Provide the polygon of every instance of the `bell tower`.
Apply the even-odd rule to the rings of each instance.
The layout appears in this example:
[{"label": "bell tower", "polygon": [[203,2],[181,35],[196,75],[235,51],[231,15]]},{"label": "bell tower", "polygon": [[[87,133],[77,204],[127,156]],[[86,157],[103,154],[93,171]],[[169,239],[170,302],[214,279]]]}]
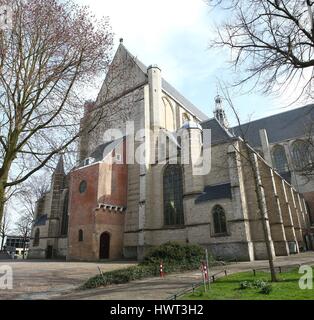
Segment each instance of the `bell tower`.
[{"label": "bell tower", "polygon": [[218,94],[215,98],[215,102],[214,115],[215,117],[219,122],[225,129],[228,129],[229,125],[225,112],[224,107],[223,109],[222,97]]}]

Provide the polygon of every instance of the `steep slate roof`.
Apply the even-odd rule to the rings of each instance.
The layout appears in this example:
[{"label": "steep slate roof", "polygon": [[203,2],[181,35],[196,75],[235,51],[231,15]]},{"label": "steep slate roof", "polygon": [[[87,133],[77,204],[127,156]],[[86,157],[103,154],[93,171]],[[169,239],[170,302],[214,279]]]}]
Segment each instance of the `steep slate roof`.
[{"label": "steep slate roof", "polygon": [[[107,155],[115,149],[124,139],[125,138],[121,138],[116,140],[115,140],[99,145],[95,150],[90,156],[90,157],[95,159],[95,163],[96,162],[103,160],[106,155]],[[106,154],[103,153],[106,151]]]},{"label": "steep slate roof", "polygon": [[230,141],[233,137],[232,134],[223,127],[221,125],[217,119],[215,118],[213,118],[201,124],[203,129],[211,129],[211,140],[212,144],[216,144],[223,143]]},{"label": "steep slate roof", "polygon": [[[208,116],[201,111],[187,99],[172,86],[164,79],[162,77],[162,89],[167,93],[186,109],[196,116],[200,121],[204,121],[208,119]],[[122,46],[126,52],[130,55],[139,68],[141,69],[143,73],[147,76],[147,66],[139,60],[127,50],[123,44],[121,42],[120,46]]]},{"label": "steep slate roof", "polygon": [[260,147],[261,145],[259,134],[259,129],[266,129],[270,143],[274,143],[303,136],[306,135],[307,126],[314,121],[314,103],[303,107],[281,113],[238,126],[231,129],[237,135],[241,135],[242,131],[249,144],[255,147]]}]

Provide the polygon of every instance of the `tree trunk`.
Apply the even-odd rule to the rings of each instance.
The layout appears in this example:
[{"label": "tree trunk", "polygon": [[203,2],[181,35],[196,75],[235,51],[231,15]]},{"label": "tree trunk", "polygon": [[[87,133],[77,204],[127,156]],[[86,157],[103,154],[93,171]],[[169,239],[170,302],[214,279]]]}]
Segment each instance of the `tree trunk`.
[{"label": "tree trunk", "polygon": [[255,190],[257,197],[258,208],[260,212],[262,221],[263,231],[266,247],[269,264],[271,275],[271,281],[273,282],[277,282],[276,272],[275,270],[272,251],[269,231],[267,227],[267,221],[266,223],[267,215],[267,208],[264,200],[264,196],[261,189],[262,188],[260,179],[258,171],[258,166],[256,162],[257,161],[256,156],[250,149],[249,152],[250,156],[249,157],[251,164],[253,175],[255,187]]},{"label": "tree trunk", "polygon": [[0,182],[0,224],[2,221],[4,213],[5,203],[6,199],[5,194],[4,182]]},{"label": "tree trunk", "polygon": [[0,221],[1,223],[4,215],[4,214],[6,199],[6,185],[8,181],[9,170],[10,170],[12,162],[6,161],[5,161],[1,169],[0,170]]},{"label": "tree trunk", "polygon": [[23,244],[23,255],[22,256],[24,261],[25,257],[26,243],[26,237],[28,236],[24,235]]},{"label": "tree trunk", "polygon": [[4,241],[5,235],[4,234],[0,235],[2,236],[1,247],[1,251],[3,251],[4,245]]}]

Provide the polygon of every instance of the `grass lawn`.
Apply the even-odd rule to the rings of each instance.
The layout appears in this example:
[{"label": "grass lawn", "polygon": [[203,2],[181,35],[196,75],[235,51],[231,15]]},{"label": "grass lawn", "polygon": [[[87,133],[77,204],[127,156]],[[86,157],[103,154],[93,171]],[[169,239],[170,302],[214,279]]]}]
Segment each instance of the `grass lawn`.
[{"label": "grass lawn", "polygon": [[203,287],[196,289],[194,293],[187,294],[179,299],[185,300],[314,300],[314,289],[308,290],[301,290],[298,283],[302,274],[298,274],[298,268],[278,275],[279,282],[271,284],[273,290],[268,294],[260,293],[260,289],[256,288],[252,288],[240,289],[240,283],[244,281],[248,281],[252,284],[254,280],[261,280],[270,282],[270,274],[266,272],[256,272],[256,276],[254,277],[253,272],[247,272],[234,274],[223,278],[218,279],[210,285],[210,290],[205,293]]}]

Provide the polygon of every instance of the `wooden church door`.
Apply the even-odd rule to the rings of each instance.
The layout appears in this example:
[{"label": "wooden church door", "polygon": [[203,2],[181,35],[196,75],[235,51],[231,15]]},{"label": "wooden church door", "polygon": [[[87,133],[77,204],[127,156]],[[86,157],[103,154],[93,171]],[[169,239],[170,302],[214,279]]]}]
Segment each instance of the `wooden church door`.
[{"label": "wooden church door", "polygon": [[105,232],[101,234],[100,239],[100,246],[99,259],[109,259],[110,243],[110,234],[107,232]]}]

